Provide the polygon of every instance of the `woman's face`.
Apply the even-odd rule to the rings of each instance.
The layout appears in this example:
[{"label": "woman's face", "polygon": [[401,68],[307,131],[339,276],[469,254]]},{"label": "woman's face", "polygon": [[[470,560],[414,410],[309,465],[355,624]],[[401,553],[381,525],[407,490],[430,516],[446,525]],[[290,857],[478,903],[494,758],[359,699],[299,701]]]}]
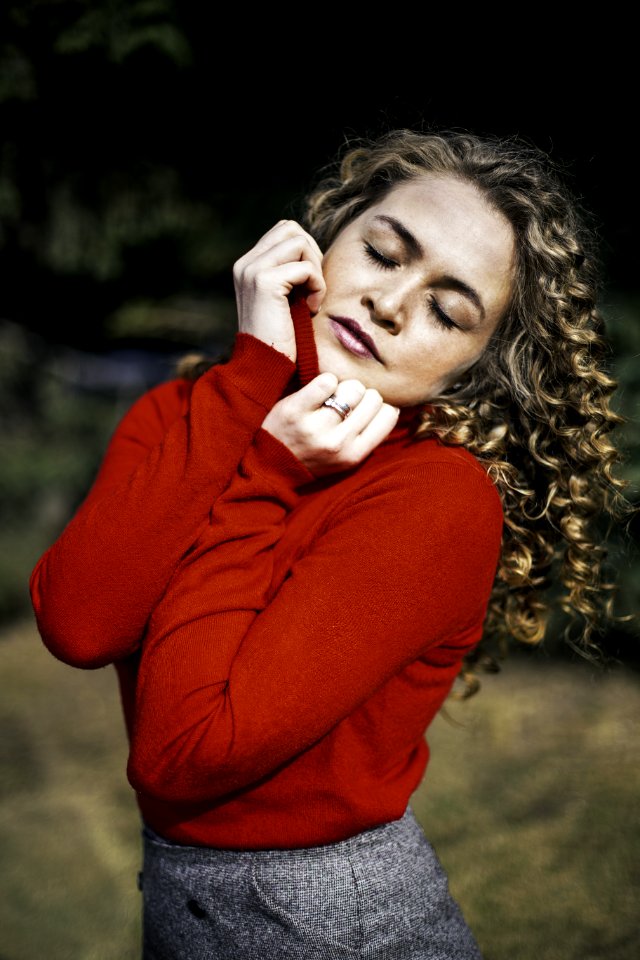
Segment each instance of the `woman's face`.
[{"label": "woman's face", "polygon": [[446,175],[426,175],[394,187],[382,200],[367,209],[341,231],[323,257],[323,271],[328,289],[313,322],[320,372],[332,372],[341,380],[355,378],[380,392],[384,400],[397,406],[409,406],[427,401],[452,385],[480,356],[510,302],[514,273],[515,237],[510,223],[487,203],[482,194],[471,184]]}]

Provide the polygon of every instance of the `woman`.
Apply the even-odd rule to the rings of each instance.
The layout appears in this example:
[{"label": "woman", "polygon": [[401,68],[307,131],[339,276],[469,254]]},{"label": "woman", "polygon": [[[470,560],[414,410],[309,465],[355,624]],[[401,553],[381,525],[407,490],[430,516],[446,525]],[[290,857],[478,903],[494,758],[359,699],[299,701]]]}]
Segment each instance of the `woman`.
[{"label": "woman", "polygon": [[598,515],[624,513],[623,482],[612,473],[619,456],[608,435],[620,419],[607,405],[615,385],[602,367],[605,347],[596,300],[597,267],[587,226],[547,157],[524,144],[454,132],[417,133],[401,129],[349,149],[309,194],[303,221],[280,220],[234,267],[239,329],[229,361],[200,367],[152,390],[135,403],[115,432],[92,490],[57,542],[42,557],[30,578],[33,603],[42,639],[55,656],[80,668],[116,664],[130,743],[128,771],[144,819],[144,955],[148,958],[478,958],[479,949],[447,887],[448,880],[408,805],[429,760],[424,733],[460,675],[471,689],[484,640],[505,636],[532,643],[545,635],[545,587],[556,582],[578,628],[569,641],[591,651],[609,599],[592,526]]}]

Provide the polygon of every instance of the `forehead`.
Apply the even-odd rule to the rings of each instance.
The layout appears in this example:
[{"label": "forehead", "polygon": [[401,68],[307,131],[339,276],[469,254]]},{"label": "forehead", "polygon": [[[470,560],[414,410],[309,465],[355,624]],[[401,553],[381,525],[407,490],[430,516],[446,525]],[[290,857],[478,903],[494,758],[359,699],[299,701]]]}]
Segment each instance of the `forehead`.
[{"label": "forehead", "polygon": [[396,185],[379,201],[370,207],[358,218],[361,223],[373,229],[390,230],[379,217],[393,217],[412,233],[423,249],[424,255],[431,261],[440,260],[450,268],[454,266],[473,272],[499,271],[502,279],[512,274],[515,248],[515,237],[511,225],[504,215],[490,204],[480,189],[468,181],[449,175],[427,174],[413,180]]}]

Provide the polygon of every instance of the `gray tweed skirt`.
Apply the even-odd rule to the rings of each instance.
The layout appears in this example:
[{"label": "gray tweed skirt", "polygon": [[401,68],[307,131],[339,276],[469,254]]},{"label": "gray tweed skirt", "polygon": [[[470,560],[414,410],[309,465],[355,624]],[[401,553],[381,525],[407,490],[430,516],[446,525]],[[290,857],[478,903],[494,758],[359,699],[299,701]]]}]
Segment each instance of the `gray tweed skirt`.
[{"label": "gray tweed skirt", "polygon": [[445,872],[410,807],[401,819],[370,830],[338,843],[302,849],[257,851],[231,851],[183,845],[164,840],[147,827],[143,829],[144,859],[140,885],[143,893],[143,960],[323,960],[482,960],[480,950],[449,890]]}]

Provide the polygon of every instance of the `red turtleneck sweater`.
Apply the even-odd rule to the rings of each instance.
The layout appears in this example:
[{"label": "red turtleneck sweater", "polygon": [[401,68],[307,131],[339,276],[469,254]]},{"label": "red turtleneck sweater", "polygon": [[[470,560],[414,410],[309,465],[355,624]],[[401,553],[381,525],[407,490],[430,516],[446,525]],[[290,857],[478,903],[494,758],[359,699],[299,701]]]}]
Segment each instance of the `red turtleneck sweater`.
[{"label": "red turtleneck sweater", "polygon": [[177,379],[153,388],[136,402],[117,427],[93,487],[73,519],[35,567],[29,586],[42,641],[57,658],[82,668],[116,664],[130,743],[128,774],[145,821],[161,835],[182,843],[237,849],[297,847],[336,841],[401,816],[425,769],[429,753],[424,733],[446,697],[465,657],[480,638],[499,553],[503,514],[497,491],[475,458],[463,449],[413,437],[417,411],[405,410],[389,437],[358,467],[317,481],[283,444],[260,427],[267,412],[280,398],[318,373],[307,303],[293,306],[299,365],[249,335],[238,334],[230,361],[211,368],[195,384]]}]

